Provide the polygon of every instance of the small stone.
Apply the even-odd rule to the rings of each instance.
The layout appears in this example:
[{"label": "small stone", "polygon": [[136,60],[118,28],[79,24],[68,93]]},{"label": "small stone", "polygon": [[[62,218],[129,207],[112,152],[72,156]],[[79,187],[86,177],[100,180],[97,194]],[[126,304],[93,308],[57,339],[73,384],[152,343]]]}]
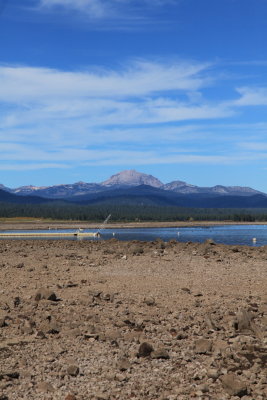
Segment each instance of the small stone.
[{"label": "small stone", "polygon": [[227,393],[232,396],[236,396],[241,397],[246,395],[247,393],[247,387],[245,383],[240,381],[233,373],[232,373],[224,375],[221,379],[222,383],[222,384]]},{"label": "small stone", "polygon": [[68,375],[76,377],[79,373],[79,367],[75,365],[70,365],[67,369],[67,371]]},{"label": "small stone", "polygon": [[138,352],[138,356],[141,357],[148,357],[154,349],[149,343],[145,342],[143,342],[140,346]]},{"label": "small stone", "polygon": [[211,315],[209,314],[208,313],[205,317],[205,322],[207,326],[210,330],[220,330],[218,326],[216,326],[215,322],[213,320]]},{"label": "small stone", "polygon": [[26,320],[22,326],[21,325],[21,329],[22,333],[29,335],[33,334],[34,331],[33,328],[35,325],[36,324],[32,321]]},{"label": "small stone", "polygon": [[121,374],[117,373],[115,377],[116,380],[120,382],[122,382],[128,379],[126,377],[124,374]]},{"label": "small stone", "polygon": [[44,288],[40,288],[37,292],[35,296],[35,301],[45,300],[56,301],[58,300],[56,294],[52,291],[48,289]]},{"label": "small stone", "polygon": [[6,321],[6,317],[2,318],[0,320],[0,328],[5,327],[7,326]]},{"label": "small stone", "polygon": [[57,321],[56,320],[52,320],[51,322],[50,320],[49,326],[47,332],[47,333],[52,334],[58,334],[60,331],[60,327]]},{"label": "small stone", "polygon": [[13,304],[14,302],[14,307],[18,307],[21,303],[21,301],[20,297],[16,297],[15,296],[14,300]]},{"label": "small stone", "polygon": [[152,296],[148,296],[150,297],[146,297],[144,300],[144,303],[148,305],[148,306],[152,306],[155,305],[155,300]]},{"label": "small stone", "polygon": [[198,292],[194,294],[194,297],[201,297],[204,295],[200,292]]},{"label": "small stone", "polygon": [[176,337],[177,340],[183,340],[188,338],[188,335],[183,332],[179,332]]},{"label": "small stone", "polygon": [[210,352],[212,348],[212,341],[207,339],[200,339],[195,341],[195,349],[196,353],[201,354],[205,354]]},{"label": "small stone", "polygon": [[210,368],[207,372],[207,374],[208,378],[217,379],[219,377],[219,373],[218,370],[214,368]]},{"label": "small stone", "polygon": [[43,339],[47,338],[46,337],[43,331],[40,330],[36,332],[36,338]]},{"label": "small stone", "polygon": [[37,390],[41,392],[49,393],[50,392],[54,392],[54,388],[53,387],[50,383],[46,382],[42,382],[37,386]]},{"label": "small stone", "polygon": [[134,255],[138,255],[143,254],[144,250],[143,247],[136,245],[132,247],[131,250],[131,254]]},{"label": "small stone", "polygon": [[117,365],[119,370],[122,371],[127,371],[125,370],[130,369],[131,365],[127,358],[125,357],[124,357],[119,360]]},{"label": "small stone", "polygon": [[236,330],[241,331],[245,330],[250,329],[251,321],[251,314],[244,309],[240,309],[242,310],[239,310],[236,316],[236,321],[234,322],[234,326]]},{"label": "small stone", "polygon": [[88,292],[89,296],[92,296],[94,298],[100,298],[100,296],[102,293],[102,291],[100,290],[94,289],[90,289]]},{"label": "small stone", "polygon": [[216,244],[214,240],[210,238],[211,239],[207,239],[204,243],[208,245],[215,245]]},{"label": "small stone", "polygon": [[40,324],[40,331],[44,332],[46,334],[58,334],[60,331],[60,327],[58,322],[53,318],[51,319],[47,319]]},{"label": "small stone", "polygon": [[163,349],[159,349],[151,352],[151,358],[156,359],[169,359],[170,357],[167,351],[165,350],[167,349],[161,348]]},{"label": "small stone", "polygon": [[101,392],[96,392],[94,395],[94,399],[97,400],[109,400],[110,398],[108,394]]},{"label": "small stone", "polygon": [[0,380],[2,380],[4,378],[14,379],[18,379],[20,376],[20,374],[18,372],[14,371],[15,372],[11,371],[6,371],[8,372],[0,373]]},{"label": "small stone", "polygon": [[191,290],[189,288],[185,287],[181,288],[181,290],[189,294],[191,294]]},{"label": "small stone", "polygon": [[208,393],[209,391],[209,386],[207,384],[203,384],[199,386],[198,389],[203,393]]},{"label": "small stone", "polygon": [[76,396],[72,394],[68,394],[65,398],[65,400],[77,400]]}]

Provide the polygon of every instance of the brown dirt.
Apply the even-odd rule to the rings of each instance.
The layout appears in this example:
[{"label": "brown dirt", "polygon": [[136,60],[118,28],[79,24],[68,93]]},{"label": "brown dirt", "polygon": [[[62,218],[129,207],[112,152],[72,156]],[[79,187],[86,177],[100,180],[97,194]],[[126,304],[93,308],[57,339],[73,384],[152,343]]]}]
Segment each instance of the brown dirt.
[{"label": "brown dirt", "polygon": [[[98,229],[103,223],[95,223],[87,221],[72,221],[74,222],[66,221],[47,221],[43,220],[27,221],[22,222],[10,219],[5,220],[7,221],[0,221],[0,232],[6,230],[28,230],[43,229],[45,230],[50,228],[55,229],[76,229],[80,228],[85,229]],[[252,223],[245,222],[223,221],[191,221],[193,222],[185,221],[161,222],[132,222],[126,223],[114,222],[110,221],[106,227],[111,229],[136,228],[178,227],[210,226],[231,225],[266,225],[267,222],[250,222]]]},{"label": "brown dirt", "polygon": [[121,242],[113,239],[107,242],[30,240],[0,240],[0,399],[17,400],[25,399],[82,400],[144,399],[153,400],[225,399],[262,400],[267,398],[267,377],[266,372],[267,348],[267,247],[226,246],[209,243],[201,244],[169,242]]}]

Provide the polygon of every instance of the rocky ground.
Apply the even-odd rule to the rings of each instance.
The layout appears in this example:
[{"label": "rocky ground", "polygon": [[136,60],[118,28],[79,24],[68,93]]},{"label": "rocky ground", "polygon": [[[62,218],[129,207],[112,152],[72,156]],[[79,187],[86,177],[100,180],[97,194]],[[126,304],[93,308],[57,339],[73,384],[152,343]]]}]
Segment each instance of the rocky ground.
[{"label": "rocky ground", "polygon": [[267,399],[267,247],[257,248],[217,245],[211,241],[201,244],[156,241],[151,243],[136,242],[119,242],[114,239],[106,242],[98,241],[0,240],[0,400],[46,399],[61,400],[156,399],[166,400],[209,399],[227,399],[260,400]]}]

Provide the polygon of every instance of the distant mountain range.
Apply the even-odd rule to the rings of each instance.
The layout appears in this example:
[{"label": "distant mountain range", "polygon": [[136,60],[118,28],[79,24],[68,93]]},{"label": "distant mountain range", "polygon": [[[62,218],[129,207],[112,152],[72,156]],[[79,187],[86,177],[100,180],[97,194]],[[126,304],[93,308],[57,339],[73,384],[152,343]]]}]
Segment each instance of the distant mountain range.
[{"label": "distant mountain range", "polygon": [[91,183],[79,182],[71,184],[63,184],[51,186],[23,186],[13,189],[0,185],[0,188],[10,193],[26,196],[31,195],[52,199],[61,199],[90,194],[104,192],[111,189],[122,189],[145,185],[164,190],[182,194],[207,194],[241,196],[249,196],[259,194],[266,195],[266,194],[248,187],[232,186],[227,186],[217,185],[213,187],[201,187],[189,184],[179,180],[164,184],[154,176],[138,172],[134,170],[126,170],[113,175],[107,180],[101,183]]},{"label": "distant mountain range", "polygon": [[177,180],[164,185],[160,180],[153,176],[138,172],[134,170],[126,170],[112,176],[107,180],[101,183],[91,183],[79,182],[71,184],[65,184],[41,187],[31,186],[24,186],[13,189],[0,185],[0,202],[23,203],[42,203],[63,201],[67,202],[83,204],[108,204],[154,205],[169,206],[192,207],[222,207],[226,208],[237,207],[242,208],[259,207],[263,208],[267,207],[267,195],[263,193],[248,187],[215,185],[214,187],[201,187]]}]

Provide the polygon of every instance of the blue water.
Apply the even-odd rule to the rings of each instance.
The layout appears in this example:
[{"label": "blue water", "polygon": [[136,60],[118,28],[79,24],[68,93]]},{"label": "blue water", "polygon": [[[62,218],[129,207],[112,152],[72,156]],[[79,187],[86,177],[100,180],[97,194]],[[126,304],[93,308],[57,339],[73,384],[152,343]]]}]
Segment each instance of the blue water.
[{"label": "blue water", "polygon": [[[104,240],[112,238],[116,238],[119,240],[129,240],[152,241],[158,238],[167,241],[174,239],[181,242],[186,242],[190,241],[195,242],[203,242],[208,239],[213,239],[216,243],[236,245],[262,246],[267,244],[267,225],[227,225],[223,226],[210,226],[194,227],[168,228],[140,228],[118,229],[105,229],[101,231],[101,238],[65,238],[60,237],[48,238],[52,240],[62,239],[67,240]],[[58,232],[76,232],[73,230],[58,230]],[[94,230],[85,230],[85,232],[94,232]],[[39,231],[49,233],[52,231]],[[252,240],[256,237],[256,242]]]},{"label": "blue water", "polygon": [[[158,238],[162,239],[164,241],[168,241],[172,239],[182,242],[187,242],[189,241],[201,243],[208,239],[213,239],[216,243],[236,245],[243,245],[258,246],[267,245],[267,225],[230,225],[232,226],[227,225],[223,226],[213,226],[170,228],[142,228],[120,229],[114,230],[110,229],[106,229],[101,233],[103,238],[106,239],[114,237],[120,240],[133,240],[152,241]],[[256,237],[256,242],[252,240]],[[113,237],[113,231],[115,234]]]}]

